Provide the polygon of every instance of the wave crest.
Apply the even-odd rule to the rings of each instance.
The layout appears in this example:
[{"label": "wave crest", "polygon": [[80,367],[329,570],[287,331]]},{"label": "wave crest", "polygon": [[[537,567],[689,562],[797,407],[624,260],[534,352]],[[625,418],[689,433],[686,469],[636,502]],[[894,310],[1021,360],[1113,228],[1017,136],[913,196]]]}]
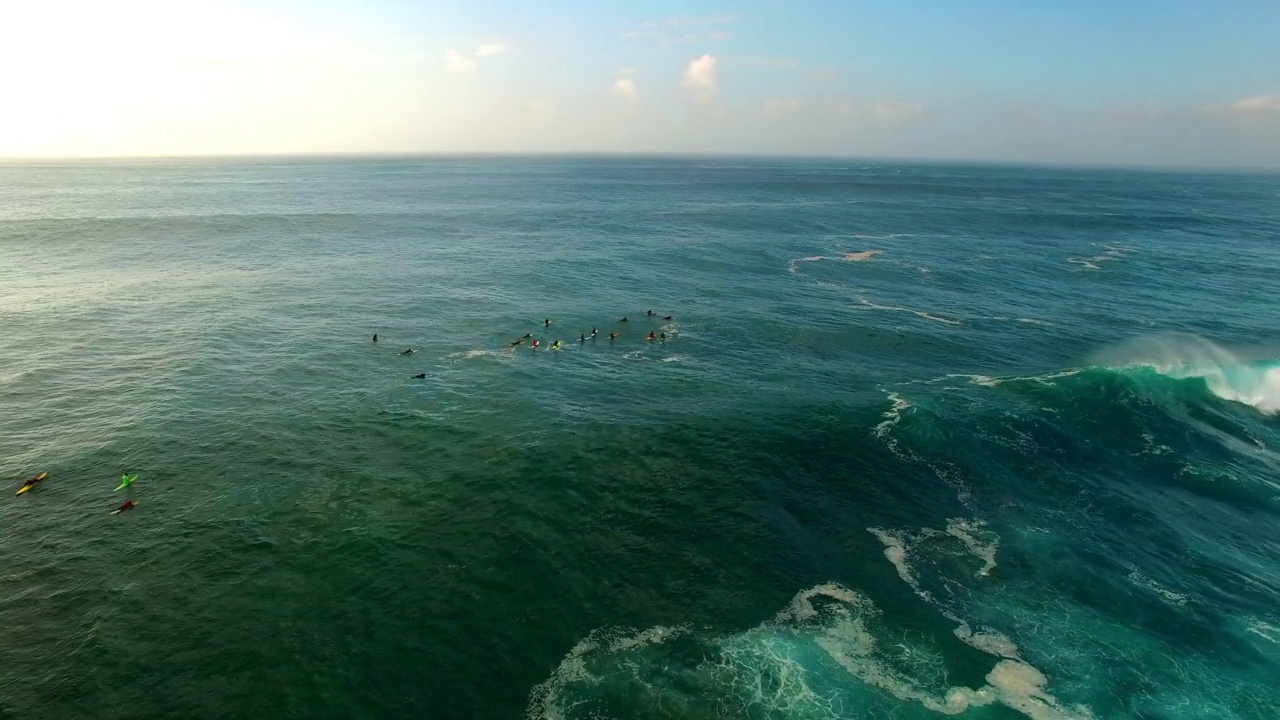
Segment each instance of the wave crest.
[{"label": "wave crest", "polygon": [[1163,375],[1176,379],[1201,379],[1212,393],[1219,398],[1251,406],[1265,414],[1272,415],[1280,413],[1280,370],[1275,360],[1247,361],[1235,353],[1199,336],[1181,333],[1172,333],[1135,339],[1098,353],[1094,359],[1100,364],[1116,367],[1148,367]]}]

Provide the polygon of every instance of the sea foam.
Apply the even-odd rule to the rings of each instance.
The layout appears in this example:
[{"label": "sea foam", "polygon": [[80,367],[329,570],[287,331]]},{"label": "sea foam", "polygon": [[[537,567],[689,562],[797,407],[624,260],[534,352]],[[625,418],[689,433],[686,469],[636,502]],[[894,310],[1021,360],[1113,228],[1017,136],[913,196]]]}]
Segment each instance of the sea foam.
[{"label": "sea foam", "polygon": [[823,583],[801,591],[771,619],[743,632],[724,636],[705,635],[686,627],[657,626],[640,632],[597,630],[576,644],[548,679],[533,689],[527,709],[527,718],[554,720],[608,716],[612,703],[642,701],[649,707],[662,707],[667,716],[800,717],[836,720],[878,711],[894,712],[904,702],[943,715],[960,715],[972,708],[1001,704],[1035,720],[1087,720],[1095,717],[1087,707],[1069,707],[1048,692],[1048,676],[1020,657],[1016,645],[1000,632],[985,628],[976,632],[961,621],[954,637],[993,658],[981,688],[950,685],[946,660],[934,644],[913,639],[890,621],[866,594],[836,583]]}]

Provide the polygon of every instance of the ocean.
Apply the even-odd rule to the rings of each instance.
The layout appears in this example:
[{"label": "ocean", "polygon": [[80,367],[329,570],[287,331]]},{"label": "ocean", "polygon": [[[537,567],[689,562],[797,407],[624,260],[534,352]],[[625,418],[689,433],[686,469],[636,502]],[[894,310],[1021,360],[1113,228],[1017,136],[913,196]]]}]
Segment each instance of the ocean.
[{"label": "ocean", "polygon": [[1280,718],[1280,176],[736,158],[442,157],[16,162],[0,167],[0,475],[13,491],[41,470],[48,480],[0,504],[0,718],[771,718]]}]

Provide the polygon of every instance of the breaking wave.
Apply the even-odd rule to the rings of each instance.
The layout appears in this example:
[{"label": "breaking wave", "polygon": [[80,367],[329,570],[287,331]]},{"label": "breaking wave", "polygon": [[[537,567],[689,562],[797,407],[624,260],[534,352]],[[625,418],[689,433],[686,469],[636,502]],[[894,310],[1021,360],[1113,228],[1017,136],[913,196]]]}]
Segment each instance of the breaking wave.
[{"label": "breaking wave", "polygon": [[1148,368],[1161,375],[1179,380],[1199,380],[1214,395],[1222,399],[1250,406],[1265,414],[1272,415],[1280,412],[1280,363],[1273,358],[1249,359],[1198,336],[1187,334],[1167,334],[1136,339],[1098,353],[1094,359],[1105,365],[1121,369]]},{"label": "breaking wave", "polygon": [[1152,387],[1171,380],[1178,383],[1172,387],[1188,390],[1202,388],[1214,397],[1254,408],[1265,415],[1280,415],[1280,359],[1269,357],[1255,358],[1228,350],[1201,337],[1187,334],[1170,334],[1137,339],[1094,353],[1090,358],[1090,366],[1030,376],[991,377],[983,375],[951,374],[926,383],[930,384],[965,379],[975,384],[993,387],[1024,383],[1058,386],[1060,380],[1070,383],[1062,387],[1084,392],[1079,386],[1114,380],[1117,375],[1139,386],[1145,384]]}]

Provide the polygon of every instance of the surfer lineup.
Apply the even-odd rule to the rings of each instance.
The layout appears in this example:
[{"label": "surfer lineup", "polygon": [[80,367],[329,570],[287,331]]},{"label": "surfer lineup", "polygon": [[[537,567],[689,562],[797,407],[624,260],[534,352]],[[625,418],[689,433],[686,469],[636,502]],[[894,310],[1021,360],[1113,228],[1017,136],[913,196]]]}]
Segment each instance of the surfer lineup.
[{"label": "surfer lineup", "polygon": [[[505,344],[506,349],[513,351],[525,345],[532,351],[540,350],[545,346],[552,351],[558,351],[564,348],[565,342],[558,338],[554,339],[547,346],[544,340],[536,338],[533,333],[527,332],[521,336]],[[650,330],[645,340],[651,343],[664,343],[669,339],[665,328],[661,330]],[[675,319],[673,314],[661,314],[649,308],[644,315],[645,319],[669,322]],[[584,346],[588,341],[595,340],[601,333],[594,325],[589,332],[581,332],[577,341]],[[606,336],[611,342],[621,337],[622,331],[609,331]],[[544,329],[549,329],[555,320],[547,316],[541,323]],[[427,378],[427,373],[418,373],[408,376],[414,380],[423,380]],[[397,353],[402,356],[414,355],[417,351],[409,348]],[[615,325],[632,322],[627,315],[615,321]],[[374,344],[379,343],[379,334],[374,333],[371,338]]]},{"label": "surfer lineup", "polygon": [[[542,342],[534,337],[531,333],[527,333],[521,337],[508,343],[506,348],[514,350],[528,342],[531,350],[539,350],[542,346]],[[590,340],[595,340],[599,334],[598,328],[593,326],[589,333],[583,331],[577,339],[581,346]],[[664,342],[668,339],[665,330],[661,331],[650,331],[645,339],[650,342]],[[672,314],[661,315],[650,308],[644,315],[649,319],[660,319],[665,322],[675,320]],[[549,350],[561,350],[564,345],[561,339],[554,339],[549,346]],[[622,336],[622,331],[611,331],[606,335],[611,342]],[[629,316],[624,316],[615,321],[615,325],[630,322]],[[545,318],[543,322],[544,328],[549,328],[554,321],[550,318]]]},{"label": "surfer lineup", "polygon": [[[21,495],[30,491],[49,479],[48,471],[43,471],[23,482],[22,486],[16,491],[15,495]],[[116,492],[130,487],[139,477],[138,473],[131,474],[123,473],[119,484],[112,492]],[[137,504],[134,500],[130,499],[111,510],[110,514],[115,515],[127,510],[133,509]]]}]

